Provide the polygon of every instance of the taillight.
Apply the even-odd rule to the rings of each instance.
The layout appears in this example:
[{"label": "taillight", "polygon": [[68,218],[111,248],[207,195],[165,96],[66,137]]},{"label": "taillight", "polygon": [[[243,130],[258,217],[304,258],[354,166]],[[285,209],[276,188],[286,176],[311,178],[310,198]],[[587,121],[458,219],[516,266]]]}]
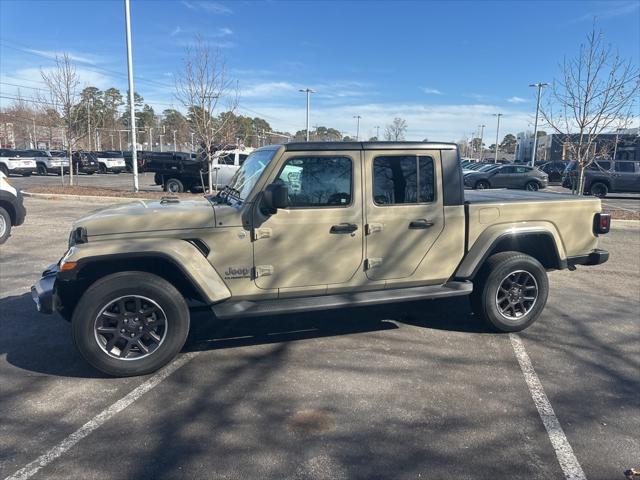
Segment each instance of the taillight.
[{"label": "taillight", "polygon": [[611,223],[611,218],[610,214],[599,213],[594,216],[594,234],[605,234],[609,232]]}]

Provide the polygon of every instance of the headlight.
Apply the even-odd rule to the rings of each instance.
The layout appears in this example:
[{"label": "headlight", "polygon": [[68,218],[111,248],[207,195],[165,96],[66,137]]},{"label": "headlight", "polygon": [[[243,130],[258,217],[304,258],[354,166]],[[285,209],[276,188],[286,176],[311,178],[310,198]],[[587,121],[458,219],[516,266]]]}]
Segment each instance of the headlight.
[{"label": "headlight", "polygon": [[78,244],[82,244],[87,243],[88,239],[87,240],[87,235],[86,228],[82,227],[78,227],[70,232],[68,243],[69,248]]}]

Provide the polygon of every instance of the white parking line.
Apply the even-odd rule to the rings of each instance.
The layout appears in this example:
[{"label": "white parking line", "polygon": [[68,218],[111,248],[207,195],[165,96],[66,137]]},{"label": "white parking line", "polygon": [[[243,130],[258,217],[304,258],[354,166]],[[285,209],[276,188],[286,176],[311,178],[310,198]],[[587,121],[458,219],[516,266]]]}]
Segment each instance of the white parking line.
[{"label": "white parking line", "polygon": [[517,334],[509,334],[512,346],[530,392],[532,398],[538,411],[540,417],[545,427],[563,472],[567,480],[586,480],[586,477],[572,449],[560,424],[548,399],[522,342]]},{"label": "white parking line", "polygon": [[116,402],[100,413],[66,438],[60,443],[9,477],[4,480],[24,480],[30,478],[42,468],[61,456],[81,440],[87,436],[102,425],[112,417],[123,410],[151,390],[177,370],[186,364],[195,356],[195,352],[184,354],[175,361],[137,387],[124,397]]}]

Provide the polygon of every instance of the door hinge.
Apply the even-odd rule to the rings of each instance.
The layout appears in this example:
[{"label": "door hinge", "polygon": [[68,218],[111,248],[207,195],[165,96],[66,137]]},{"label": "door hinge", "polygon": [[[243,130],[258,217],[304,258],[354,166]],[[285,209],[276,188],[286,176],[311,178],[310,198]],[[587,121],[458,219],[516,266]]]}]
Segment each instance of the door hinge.
[{"label": "door hinge", "polygon": [[252,240],[254,241],[265,238],[270,238],[272,235],[272,229],[270,228],[258,228],[253,230],[253,236]]},{"label": "door hinge", "polygon": [[274,269],[272,265],[258,265],[254,267],[255,278],[256,278],[273,275]]},{"label": "door hinge", "polygon": [[384,231],[383,230],[383,224],[381,223],[367,223],[365,227],[365,231],[366,235],[370,235],[376,232]]},{"label": "door hinge", "polygon": [[365,261],[365,270],[369,270],[377,267],[381,265],[382,263],[382,258],[367,258]]}]

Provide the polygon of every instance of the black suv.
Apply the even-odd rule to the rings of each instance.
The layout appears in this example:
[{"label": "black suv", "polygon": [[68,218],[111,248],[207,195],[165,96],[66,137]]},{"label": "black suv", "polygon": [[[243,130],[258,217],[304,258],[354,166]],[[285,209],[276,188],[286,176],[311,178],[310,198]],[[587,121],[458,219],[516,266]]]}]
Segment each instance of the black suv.
[{"label": "black suv", "polygon": [[99,170],[99,163],[97,158],[94,153],[89,152],[79,151],[74,151],[72,157],[73,155],[73,161],[74,169],[76,173],[84,173],[88,175],[91,175],[95,173]]},{"label": "black suv", "polygon": [[551,161],[540,165],[537,168],[547,174],[549,178],[549,183],[559,183],[562,181],[563,175],[569,162],[567,161]]},{"label": "black suv", "polygon": [[[640,192],[640,161],[616,160],[617,161],[604,160],[599,160],[588,165],[585,170],[584,189],[584,193],[593,195],[599,197],[604,197],[609,193],[636,193]],[[579,171],[576,161],[572,161],[566,168],[564,174],[562,182],[563,187],[571,189],[579,182]]]}]

